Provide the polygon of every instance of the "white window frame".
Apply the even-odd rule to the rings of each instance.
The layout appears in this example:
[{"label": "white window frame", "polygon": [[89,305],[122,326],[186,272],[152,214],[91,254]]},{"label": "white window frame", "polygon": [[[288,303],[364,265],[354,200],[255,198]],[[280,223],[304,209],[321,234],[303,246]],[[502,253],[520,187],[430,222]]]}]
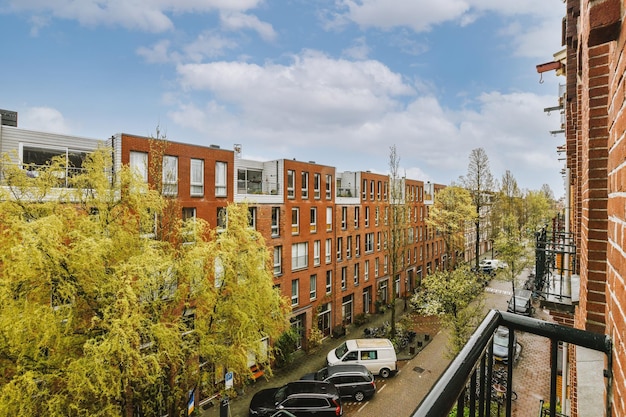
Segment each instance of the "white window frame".
[{"label": "white window frame", "polygon": [[365,260],[364,265],[364,281],[368,281],[369,279],[369,260]]},{"label": "white window frame", "polygon": [[275,276],[281,275],[282,271],[282,246],[275,246],[274,248],[273,263],[274,267],[273,271]]},{"label": "white window frame", "polygon": [[310,287],[310,300],[315,300],[317,297],[317,276],[318,275],[314,274],[310,276],[310,283],[309,281]]},{"label": "white window frame", "polygon": [[333,211],[332,207],[327,207],[326,210],[326,231],[332,231],[333,215]]},{"label": "white window frame", "polygon": [[130,151],[129,160],[129,165],[132,172],[136,174],[146,183],[148,182],[148,152]]},{"label": "white window frame", "polygon": [[326,280],[325,284],[326,294],[331,294],[332,292],[332,272],[333,271],[329,270],[327,271],[326,272]]},{"label": "white window frame", "polygon": [[291,295],[291,305],[296,307],[299,303],[299,279],[295,279],[290,283],[292,284]]},{"label": "white window frame", "polygon": [[320,186],[321,188],[321,175],[318,173],[314,173],[314,198],[316,199],[320,199],[321,195]]},{"label": "white window frame", "polygon": [[272,207],[271,210],[271,216],[272,214],[271,223],[271,235],[272,237],[276,237],[280,236],[280,207]]},{"label": "white window frame", "polygon": [[292,271],[303,269],[308,267],[308,242],[299,242],[301,243],[296,243],[292,245],[292,260],[291,258],[292,264]]},{"label": "white window frame", "polygon": [[288,170],[287,173],[287,196],[290,200],[291,199],[295,198],[295,171],[293,170]]},{"label": "white window frame", "polygon": [[301,176],[301,182],[302,180],[301,189],[301,195],[303,199],[308,199],[309,197],[309,187],[308,189],[309,183],[309,173],[306,171],[302,171]]},{"label": "white window frame", "polygon": [[333,239],[329,238],[327,240],[326,238],[325,249],[325,260],[326,264],[328,264],[332,262],[332,240]]},{"label": "white window frame", "polygon": [[292,235],[296,235],[299,234],[299,208],[297,207],[292,207],[291,213],[292,231]]},{"label": "white window frame", "polygon": [[196,197],[200,197],[204,195],[204,160],[200,159],[196,159],[192,158],[190,161],[190,195]]},{"label": "white window frame", "polygon": [[317,207],[311,207],[310,210],[310,232],[314,233],[317,232]]},{"label": "white window frame", "polygon": [[319,240],[315,240],[314,243],[314,263],[313,261],[314,266],[319,266],[321,263],[321,241]]},{"label": "white window frame", "polygon": [[222,161],[216,161],[215,166],[215,197],[226,197],[228,188],[227,187],[227,163]]},{"label": "white window frame", "polygon": [[333,178],[332,180],[332,175],[328,174],[326,176],[326,191],[325,189],[326,200],[331,200],[332,196],[332,184]]}]

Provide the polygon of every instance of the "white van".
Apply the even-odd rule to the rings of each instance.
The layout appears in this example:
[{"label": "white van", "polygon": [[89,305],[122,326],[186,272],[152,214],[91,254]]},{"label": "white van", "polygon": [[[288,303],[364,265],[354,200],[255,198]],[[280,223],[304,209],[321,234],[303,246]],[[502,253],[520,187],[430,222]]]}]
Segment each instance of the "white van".
[{"label": "white van", "polygon": [[346,341],[336,348],[330,351],[327,356],[327,364],[330,366],[340,363],[351,363],[364,365],[371,373],[386,378],[393,374],[397,371],[397,359],[395,350],[391,341],[387,339],[354,339]]}]

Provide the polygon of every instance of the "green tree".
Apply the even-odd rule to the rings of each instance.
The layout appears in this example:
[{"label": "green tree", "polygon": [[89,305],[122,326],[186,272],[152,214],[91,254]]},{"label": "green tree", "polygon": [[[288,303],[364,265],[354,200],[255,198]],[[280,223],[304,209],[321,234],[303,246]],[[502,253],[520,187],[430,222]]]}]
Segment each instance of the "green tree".
[{"label": "green tree", "polygon": [[430,208],[428,217],[426,221],[429,227],[433,227],[442,234],[445,246],[446,259],[450,262],[451,258],[453,263],[448,265],[448,269],[455,267],[457,260],[456,252],[463,249],[465,242],[465,224],[469,221],[474,221],[475,216],[475,212],[470,193],[465,189],[458,186],[449,186],[437,192],[433,206]]},{"label": "green tree", "polygon": [[389,162],[390,173],[389,174],[389,199],[388,208],[389,218],[385,218],[386,226],[386,232],[388,239],[386,253],[389,258],[390,272],[390,286],[391,322],[390,337],[395,339],[396,331],[396,325],[395,321],[396,313],[395,309],[396,295],[396,287],[395,283],[400,280],[404,264],[404,258],[408,245],[407,229],[409,225],[408,217],[409,209],[405,193],[405,183],[404,178],[400,178],[399,167],[400,158],[395,145],[390,147]]},{"label": "green tree", "polygon": [[[243,365],[251,352],[262,354],[259,342],[262,337],[277,338],[287,324],[285,302],[274,289],[267,250],[259,235],[248,228],[246,207],[233,207],[228,230],[214,239],[208,224],[199,219],[176,223],[171,240],[155,240],[158,221],[166,204],[161,194],[140,181],[127,167],[114,174],[110,149],[101,149],[88,156],[82,171],[68,178],[71,189],[58,188],[59,179],[69,172],[64,160],[53,160],[46,168],[28,170],[5,162],[0,175],[5,181],[0,197],[0,415],[101,416],[179,414],[186,402],[188,390],[198,385],[200,358],[236,371],[242,379],[249,370]],[[215,261],[218,257],[224,266],[223,285],[216,285]],[[238,284],[233,281],[231,260],[239,257]]]},{"label": "green tree", "polygon": [[470,192],[475,210],[475,266],[477,270],[479,265],[481,233],[481,227],[487,220],[489,213],[487,209],[491,203],[493,188],[493,177],[490,170],[488,156],[483,148],[476,148],[471,151],[469,158],[468,172],[465,177],[460,178],[460,184]]},{"label": "green tree", "polygon": [[450,355],[454,356],[463,348],[476,326],[483,316],[483,286],[477,275],[471,272],[468,265],[463,265],[458,268],[450,270],[438,271],[426,277],[423,281],[423,291],[413,297],[412,303],[417,306],[422,306],[421,311],[428,315],[436,315],[441,317],[443,325],[450,330],[448,349]]}]

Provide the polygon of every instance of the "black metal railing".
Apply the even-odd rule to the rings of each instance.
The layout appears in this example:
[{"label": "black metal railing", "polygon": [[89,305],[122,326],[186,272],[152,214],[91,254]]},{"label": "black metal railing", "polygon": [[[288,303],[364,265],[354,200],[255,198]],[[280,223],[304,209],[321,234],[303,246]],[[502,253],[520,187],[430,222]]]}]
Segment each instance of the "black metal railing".
[{"label": "black metal railing", "polygon": [[[557,357],[559,341],[602,352],[607,355],[607,384],[611,385],[612,379],[611,353],[612,345],[608,336],[568,327],[532,318],[495,310],[491,310],[470,338],[465,346],[448,367],[413,413],[411,417],[430,417],[455,416],[484,417],[489,416],[492,404],[503,408],[507,417],[511,417],[511,402],[514,395],[512,390],[513,360],[508,360],[504,390],[493,396],[493,347],[492,342],[494,333],[499,326],[504,326],[512,330],[518,330],[550,339],[551,343],[550,407],[547,416],[557,417],[556,406],[557,372]],[[513,358],[515,346],[513,331],[509,331],[508,358]],[[607,410],[598,410],[598,415],[609,415],[607,402]],[[458,412],[450,414],[455,407]]]}]

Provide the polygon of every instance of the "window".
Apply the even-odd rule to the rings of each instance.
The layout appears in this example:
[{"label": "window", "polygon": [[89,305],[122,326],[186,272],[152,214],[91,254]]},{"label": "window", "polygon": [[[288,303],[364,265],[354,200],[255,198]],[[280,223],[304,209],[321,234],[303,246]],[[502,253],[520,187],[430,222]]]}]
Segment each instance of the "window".
[{"label": "window", "polygon": [[200,159],[191,159],[190,166],[190,196],[204,196],[204,161]]},{"label": "window", "polygon": [[226,229],[227,225],[227,211],[226,207],[218,207],[217,210],[217,227],[219,231],[222,231]]},{"label": "window", "polygon": [[375,267],[374,269],[375,277],[378,277],[379,275],[379,259],[377,256],[375,259]]},{"label": "window", "polygon": [[195,327],[195,308],[186,308],[183,313],[181,320],[181,327],[183,336],[189,334],[193,332]]},{"label": "window", "polygon": [[354,264],[354,286],[358,286],[359,284],[359,272],[360,274],[359,267],[359,263],[355,263],[357,264]]},{"label": "window", "polygon": [[347,228],[347,208],[348,207],[344,206],[340,209],[342,209],[341,214],[341,226],[342,230],[346,230]]},{"label": "window", "polygon": [[388,244],[388,234],[385,230],[385,232],[383,232],[383,249],[386,250],[387,250]]},{"label": "window", "polygon": [[364,179],[363,181],[362,188],[362,200],[366,200],[367,198],[367,180]]},{"label": "window", "polygon": [[369,205],[368,207],[367,205],[365,208],[365,216],[364,223],[365,227],[369,227],[370,209]]},{"label": "window", "polygon": [[331,263],[332,243],[332,239],[326,239],[325,248],[325,262],[328,263],[326,264]]},{"label": "window", "polygon": [[319,173],[315,173],[314,176],[314,198],[316,199],[320,199],[321,195],[320,194],[321,180],[321,176]]},{"label": "window", "polygon": [[337,261],[341,261],[343,256],[343,241],[342,237],[338,237],[337,240]]},{"label": "window", "polygon": [[330,294],[332,291],[332,272],[333,271],[329,270],[327,271],[326,272],[326,281],[325,286],[326,294]]},{"label": "window", "polygon": [[360,235],[358,235],[356,236],[355,245],[355,256],[358,257],[360,256]]},{"label": "window", "polygon": [[274,247],[274,253],[273,258],[274,267],[273,271],[275,276],[280,275],[282,272],[282,246],[278,246]]},{"label": "window", "polygon": [[271,230],[271,236],[274,237],[280,236],[280,207],[272,207]]},{"label": "window", "polygon": [[321,262],[321,241],[319,240],[315,240],[314,243],[314,266],[319,266]]},{"label": "window", "polygon": [[[132,151],[130,153],[130,167],[132,172],[137,175],[146,183],[148,182],[148,154],[144,152]],[[24,161],[26,164],[26,160],[24,157]]]},{"label": "window", "polygon": [[315,233],[317,230],[317,208],[315,207],[311,207],[310,212],[310,232]]},{"label": "window", "polygon": [[305,268],[308,266],[308,242],[304,242],[300,243],[292,244],[292,270],[295,270]]},{"label": "window", "polygon": [[364,280],[367,281],[369,280],[369,260],[366,260],[364,263]]},{"label": "window", "polygon": [[379,226],[380,209],[377,205],[375,208],[375,226]]},{"label": "window", "polygon": [[389,212],[389,208],[387,207],[385,207],[384,210],[384,225],[388,225]]},{"label": "window", "polygon": [[354,209],[354,225],[355,229],[358,229],[359,227],[360,207],[356,206],[355,206]]},{"label": "window", "polygon": [[375,185],[374,180],[371,180],[370,183],[370,200],[374,201],[374,187]]},{"label": "window", "polygon": [[248,207],[248,219],[249,227],[253,229],[256,229],[256,225],[257,209],[256,207]]},{"label": "window", "polygon": [[238,169],[237,176],[237,192],[243,194],[262,194],[262,171],[254,170],[242,169]]},{"label": "window", "polygon": [[298,234],[299,232],[299,208],[292,208],[292,234]]},{"label": "window", "polygon": [[369,253],[373,252],[374,242],[374,234],[372,233],[368,233],[366,234],[365,235],[365,252],[368,253]]},{"label": "window", "polygon": [[389,260],[388,255],[385,255],[384,258],[383,273],[385,273],[385,275],[388,271],[388,262]]},{"label": "window", "polygon": [[346,241],[346,256],[349,260],[352,256],[352,236],[347,236]]},{"label": "window", "polygon": [[331,194],[332,188],[332,175],[328,175],[327,173],[326,178],[326,184],[325,188],[326,199],[329,200],[331,199],[332,192]]},{"label": "window", "polygon": [[347,266],[346,268],[345,266],[341,268],[341,287],[343,290],[347,289]]},{"label": "window", "polygon": [[293,199],[295,196],[295,171],[291,170],[288,170],[287,175],[287,197]]},{"label": "window", "polygon": [[377,352],[376,350],[373,350],[369,351],[361,351],[361,360],[377,360]]},{"label": "window", "polygon": [[[193,223],[196,218],[196,208],[183,207],[181,216],[184,223]],[[186,228],[182,237],[184,242],[183,244],[191,243],[195,240],[194,234],[192,229],[188,229]]]},{"label": "window", "polygon": [[377,240],[376,244],[377,248],[377,251],[380,251],[381,249],[381,232],[377,232]]},{"label": "window", "polygon": [[292,280],[291,303],[292,306],[295,306],[299,304],[299,299],[298,301],[299,295],[299,280],[297,279],[293,279],[295,280]]},{"label": "window", "polygon": [[332,207],[327,207],[326,210],[326,230],[328,231],[332,231],[332,225],[333,211]]},{"label": "window", "polygon": [[315,274],[310,276],[310,300],[315,300],[316,298],[316,287],[317,283],[316,276]]},{"label": "window", "polygon": [[302,198],[304,199],[308,199],[308,193],[309,173],[307,172],[303,171],[301,175],[302,185],[301,183],[301,188]]},{"label": "window", "polygon": [[380,201],[381,199],[381,193],[382,183],[383,182],[379,181],[377,183],[377,200]]},{"label": "window", "polygon": [[227,163],[218,161],[215,165],[215,197],[227,197]]}]

